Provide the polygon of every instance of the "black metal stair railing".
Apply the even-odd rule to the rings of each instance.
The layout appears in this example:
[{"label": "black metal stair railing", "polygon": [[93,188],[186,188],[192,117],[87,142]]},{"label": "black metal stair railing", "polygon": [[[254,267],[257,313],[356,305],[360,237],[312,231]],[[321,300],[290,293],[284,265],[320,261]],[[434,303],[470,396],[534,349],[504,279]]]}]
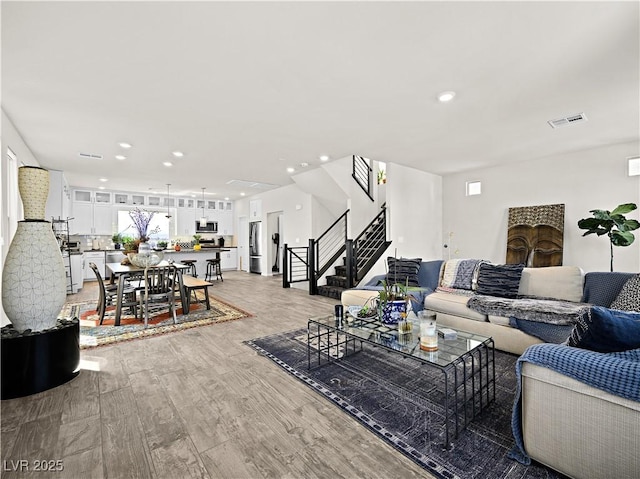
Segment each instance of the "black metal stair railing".
[{"label": "black metal stair railing", "polygon": [[309,281],[309,247],[297,247],[289,248],[286,242],[283,246],[283,288],[289,288],[291,283]]},{"label": "black metal stair railing", "polygon": [[313,295],[317,294],[318,290],[318,280],[335,262],[345,251],[347,238],[348,218],[349,210],[346,210],[325,232],[316,239],[309,239],[309,249],[310,253],[309,264],[310,275],[309,282],[309,293]]},{"label": "black metal stair railing", "polygon": [[374,201],[373,192],[373,170],[368,159],[353,154],[353,161],[352,159],[353,169],[352,176],[358,184],[372,201]]},{"label": "black metal stair railing", "polygon": [[355,240],[348,240],[346,245],[347,287],[351,288],[357,285],[361,281],[388,247],[390,243],[387,239],[386,231],[387,227],[386,204],[381,207],[381,211],[376,216],[363,230]]}]

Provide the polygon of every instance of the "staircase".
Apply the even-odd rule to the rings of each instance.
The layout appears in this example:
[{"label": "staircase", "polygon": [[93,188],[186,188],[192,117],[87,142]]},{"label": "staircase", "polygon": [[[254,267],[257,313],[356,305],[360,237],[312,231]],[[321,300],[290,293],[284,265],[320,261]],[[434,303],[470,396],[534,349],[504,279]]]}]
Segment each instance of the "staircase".
[{"label": "staircase", "polygon": [[346,257],[343,257],[343,265],[338,265],[334,267],[335,274],[326,276],[327,285],[318,285],[318,293],[319,295],[340,300],[342,292],[349,287],[346,285],[348,284],[346,268]]},{"label": "staircase", "polygon": [[[386,240],[386,207],[384,204],[381,211],[355,240],[347,240],[346,254],[343,258],[343,264],[334,266],[335,274],[326,276],[327,285],[318,285],[317,294],[339,300],[343,291],[357,285],[386,250],[391,242]],[[351,263],[351,271],[348,271],[347,265]]]}]

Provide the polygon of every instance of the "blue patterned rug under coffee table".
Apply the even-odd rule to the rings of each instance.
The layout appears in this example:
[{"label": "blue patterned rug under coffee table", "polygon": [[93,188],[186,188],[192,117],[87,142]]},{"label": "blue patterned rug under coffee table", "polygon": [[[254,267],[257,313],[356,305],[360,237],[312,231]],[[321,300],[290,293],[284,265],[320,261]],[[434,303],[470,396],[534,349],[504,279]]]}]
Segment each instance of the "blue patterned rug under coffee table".
[{"label": "blue patterned rug under coffee table", "polygon": [[436,477],[486,479],[509,478],[541,478],[555,479],[565,477],[539,464],[525,466],[506,457],[514,442],[511,430],[511,413],[516,388],[515,365],[517,356],[495,350],[495,371],[496,393],[495,400],[458,435],[449,449],[443,448],[444,438],[443,413],[437,385],[443,376],[437,371],[384,350],[365,346],[363,350],[344,359],[308,370],[307,329],[300,329],[247,341],[249,345],[320,394]]}]

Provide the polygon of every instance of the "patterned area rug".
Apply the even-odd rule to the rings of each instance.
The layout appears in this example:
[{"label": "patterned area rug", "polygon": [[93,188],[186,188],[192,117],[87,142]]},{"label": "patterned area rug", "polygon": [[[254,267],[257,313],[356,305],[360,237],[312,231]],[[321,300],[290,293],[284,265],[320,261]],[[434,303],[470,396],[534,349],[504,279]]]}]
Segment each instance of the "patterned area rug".
[{"label": "patterned area rug", "polygon": [[249,317],[251,314],[218,299],[210,296],[211,309],[207,310],[204,304],[198,303],[192,304],[188,315],[183,315],[181,307],[177,306],[177,324],[174,324],[171,316],[165,309],[160,313],[149,318],[149,326],[145,329],[143,320],[136,318],[127,311],[123,311],[120,326],[114,326],[114,319],[113,314],[115,307],[108,307],[102,327],[99,323],[99,319],[96,310],[96,302],[92,301],[77,303],[66,303],[59,315],[60,318],[67,318],[78,317],[80,321],[80,348],[85,349],[130,340],[143,338],[180,331],[191,328]]},{"label": "patterned area rug", "polygon": [[340,361],[311,370],[307,369],[307,338],[306,329],[281,333],[245,342],[250,346],[305,383],[436,477],[449,479],[456,478],[490,479],[505,478],[531,479],[538,478],[557,479],[563,476],[541,465],[524,466],[508,458],[507,454],[514,444],[510,421],[516,387],[515,364],[517,356],[496,351],[496,400],[455,439],[450,450],[443,449],[444,437],[442,409],[434,399],[439,397],[438,383],[442,381],[442,374],[418,363],[391,353],[365,346],[363,351]]}]

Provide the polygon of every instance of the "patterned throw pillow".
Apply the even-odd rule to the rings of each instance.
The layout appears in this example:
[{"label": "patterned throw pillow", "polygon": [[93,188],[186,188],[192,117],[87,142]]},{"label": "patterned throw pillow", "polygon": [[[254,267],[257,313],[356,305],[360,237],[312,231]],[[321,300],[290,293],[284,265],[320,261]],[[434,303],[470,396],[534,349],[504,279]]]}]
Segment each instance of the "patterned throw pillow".
[{"label": "patterned throw pillow", "polygon": [[446,288],[450,288],[470,290],[475,289],[475,281],[477,277],[478,265],[485,261],[476,259],[451,259],[444,262],[442,278],[440,286]]},{"label": "patterned throw pillow", "polygon": [[633,311],[640,312],[640,274],[638,274],[629,279],[624,285],[616,299],[611,303],[610,308],[625,311]]},{"label": "patterned throw pillow", "polygon": [[567,341],[568,346],[580,348],[603,353],[616,352],[640,348],[640,313],[628,312],[610,309],[603,307],[595,306],[589,309],[589,314],[582,319],[578,320]]},{"label": "patterned throw pillow", "polygon": [[403,258],[397,259],[393,257],[388,257],[387,259],[388,265],[387,282],[393,284],[397,283],[410,286],[419,286],[418,275],[422,259],[418,258],[408,259],[410,258]]},{"label": "patterned throw pillow", "polygon": [[517,297],[524,264],[519,264],[499,265],[488,263],[480,263],[476,291],[479,294],[503,297],[508,298],[515,298]]}]

